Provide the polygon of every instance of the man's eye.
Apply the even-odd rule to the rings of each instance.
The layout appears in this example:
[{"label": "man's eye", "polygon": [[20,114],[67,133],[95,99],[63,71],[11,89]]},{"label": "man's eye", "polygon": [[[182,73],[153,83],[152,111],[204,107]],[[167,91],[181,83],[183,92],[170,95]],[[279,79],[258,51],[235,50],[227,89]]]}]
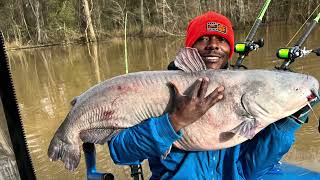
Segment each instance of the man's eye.
[{"label": "man's eye", "polygon": [[200,36],[199,41],[206,42],[210,40],[210,38],[208,37],[201,37]]},{"label": "man's eye", "polygon": [[219,37],[219,41],[222,42],[227,42],[227,40],[225,38],[221,37]]}]

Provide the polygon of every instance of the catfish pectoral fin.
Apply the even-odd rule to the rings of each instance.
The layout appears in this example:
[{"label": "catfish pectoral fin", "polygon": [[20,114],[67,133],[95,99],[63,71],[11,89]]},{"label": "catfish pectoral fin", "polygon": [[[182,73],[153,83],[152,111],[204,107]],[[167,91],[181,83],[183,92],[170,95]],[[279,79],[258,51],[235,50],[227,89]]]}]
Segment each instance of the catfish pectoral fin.
[{"label": "catfish pectoral fin", "polygon": [[222,142],[228,141],[229,140],[235,136],[235,133],[231,132],[224,132],[220,133],[219,137],[219,141]]},{"label": "catfish pectoral fin", "polygon": [[251,119],[250,117],[250,120],[243,121],[243,122],[236,127],[229,132],[231,132],[235,134],[237,134],[246,138],[251,139],[253,138],[255,134],[255,130],[257,123],[255,119]]}]

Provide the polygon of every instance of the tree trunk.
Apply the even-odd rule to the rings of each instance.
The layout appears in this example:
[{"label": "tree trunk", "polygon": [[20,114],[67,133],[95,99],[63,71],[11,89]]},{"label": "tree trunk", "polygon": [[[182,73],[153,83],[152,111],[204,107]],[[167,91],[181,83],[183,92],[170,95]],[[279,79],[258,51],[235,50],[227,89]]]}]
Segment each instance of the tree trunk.
[{"label": "tree trunk", "polygon": [[96,77],[97,82],[95,83],[100,83],[101,81],[100,67],[99,64],[98,47],[97,43],[90,43],[90,44],[88,43],[87,45],[88,53],[90,57],[92,62],[91,62],[93,65]]},{"label": "tree trunk", "polygon": [[97,8],[96,13],[95,13],[97,17],[96,20],[96,26],[98,30],[97,36],[99,37],[99,33],[103,32],[101,20],[101,8],[100,4]]},{"label": "tree trunk", "polygon": [[36,31],[37,39],[37,43],[41,43],[41,28],[40,19],[40,15],[39,11],[40,5],[39,1],[37,0],[30,2],[32,1],[28,0],[30,6],[32,10],[33,14],[35,18]]},{"label": "tree trunk", "polygon": [[218,12],[222,13],[221,2],[221,1],[216,2],[219,4],[217,6]]},{"label": "tree trunk", "polygon": [[36,24],[37,40],[38,43],[41,43],[41,34],[40,19],[39,8],[40,4],[39,1],[36,1],[35,4],[35,12]]},{"label": "tree trunk", "polygon": [[247,13],[244,12],[244,4],[243,0],[236,0],[236,2],[237,6],[233,7],[236,9],[234,9],[236,13],[233,15],[235,16],[234,19],[237,19],[238,22],[240,22],[240,24],[244,24],[245,17],[243,16]]},{"label": "tree trunk", "polygon": [[165,0],[163,0],[162,5],[162,15],[163,29],[167,28],[166,27],[166,25],[165,18],[166,20],[165,9]]},{"label": "tree trunk", "polygon": [[297,4],[290,3],[290,1],[287,1],[288,10],[289,10],[287,14],[286,21],[286,23],[288,23],[292,21],[291,19],[290,21],[290,17],[294,17],[292,16],[295,11],[295,9],[294,9],[296,5]]},{"label": "tree trunk", "polygon": [[141,20],[140,25],[140,35],[143,36],[144,36],[144,1],[142,0],[140,0],[140,22]]},{"label": "tree trunk", "polygon": [[91,42],[96,41],[96,37],[93,26],[91,18],[91,13],[89,7],[88,1],[86,0],[80,0],[80,10],[81,32],[84,36],[85,40],[85,42]]},{"label": "tree trunk", "polygon": [[24,26],[25,26],[26,33],[27,31],[28,39],[31,40],[32,38],[32,37],[30,33],[29,28],[27,24],[26,19],[24,13],[25,13],[23,8],[23,4],[19,4],[19,10],[21,19],[21,23],[22,21]]}]

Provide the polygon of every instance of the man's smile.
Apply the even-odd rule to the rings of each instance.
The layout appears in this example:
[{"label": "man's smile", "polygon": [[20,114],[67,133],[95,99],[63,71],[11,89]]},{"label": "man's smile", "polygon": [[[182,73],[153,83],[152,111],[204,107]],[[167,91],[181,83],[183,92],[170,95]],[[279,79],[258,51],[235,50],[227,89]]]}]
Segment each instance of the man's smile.
[{"label": "man's smile", "polygon": [[210,63],[215,63],[220,61],[221,59],[221,57],[219,56],[205,56],[207,57],[202,57],[205,62]]}]

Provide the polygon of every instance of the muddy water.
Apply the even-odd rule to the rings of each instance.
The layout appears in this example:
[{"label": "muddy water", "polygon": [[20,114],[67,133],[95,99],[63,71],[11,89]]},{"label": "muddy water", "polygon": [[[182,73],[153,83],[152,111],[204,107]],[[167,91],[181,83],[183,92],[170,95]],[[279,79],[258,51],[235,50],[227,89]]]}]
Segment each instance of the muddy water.
[{"label": "muddy water", "polygon": [[[75,172],[66,171],[61,162],[49,162],[47,155],[48,145],[54,133],[69,110],[69,103],[74,97],[100,81],[125,73],[124,52],[124,45],[122,40],[115,40],[91,45],[76,45],[14,51],[8,52],[16,90],[29,146],[36,173],[38,179],[85,179],[85,169],[84,158],[81,158],[81,164]],[[128,39],[128,56],[129,72],[133,72],[145,70],[159,70],[164,69],[177,52],[179,48],[183,46],[183,38],[160,38],[156,39]],[[300,165],[320,172],[320,137],[316,127],[318,126],[314,116],[311,116],[310,123],[306,124],[298,131],[296,142],[288,154],[284,157],[284,161]],[[295,32],[298,27],[282,26],[262,27],[257,37],[265,38],[265,47],[253,53],[245,60],[245,65],[250,68],[266,68],[270,69],[282,62],[275,58],[275,50],[280,47],[284,47]],[[108,154],[108,150],[106,146],[97,145],[97,168],[101,171],[114,173],[117,179],[128,179],[130,175],[130,168],[114,165]],[[320,58],[314,55],[297,60],[293,67],[297,71],[310,74],[320,80]],[[320,36],[319,29],[311,35],[305,45],[310,48],[319,48]],[[244,39],[246,31],[236,31],[236,39]],[[144,169],[147,177],[150,176],[146,164]],[[320,106],[314,110],[320,115]]]}]

